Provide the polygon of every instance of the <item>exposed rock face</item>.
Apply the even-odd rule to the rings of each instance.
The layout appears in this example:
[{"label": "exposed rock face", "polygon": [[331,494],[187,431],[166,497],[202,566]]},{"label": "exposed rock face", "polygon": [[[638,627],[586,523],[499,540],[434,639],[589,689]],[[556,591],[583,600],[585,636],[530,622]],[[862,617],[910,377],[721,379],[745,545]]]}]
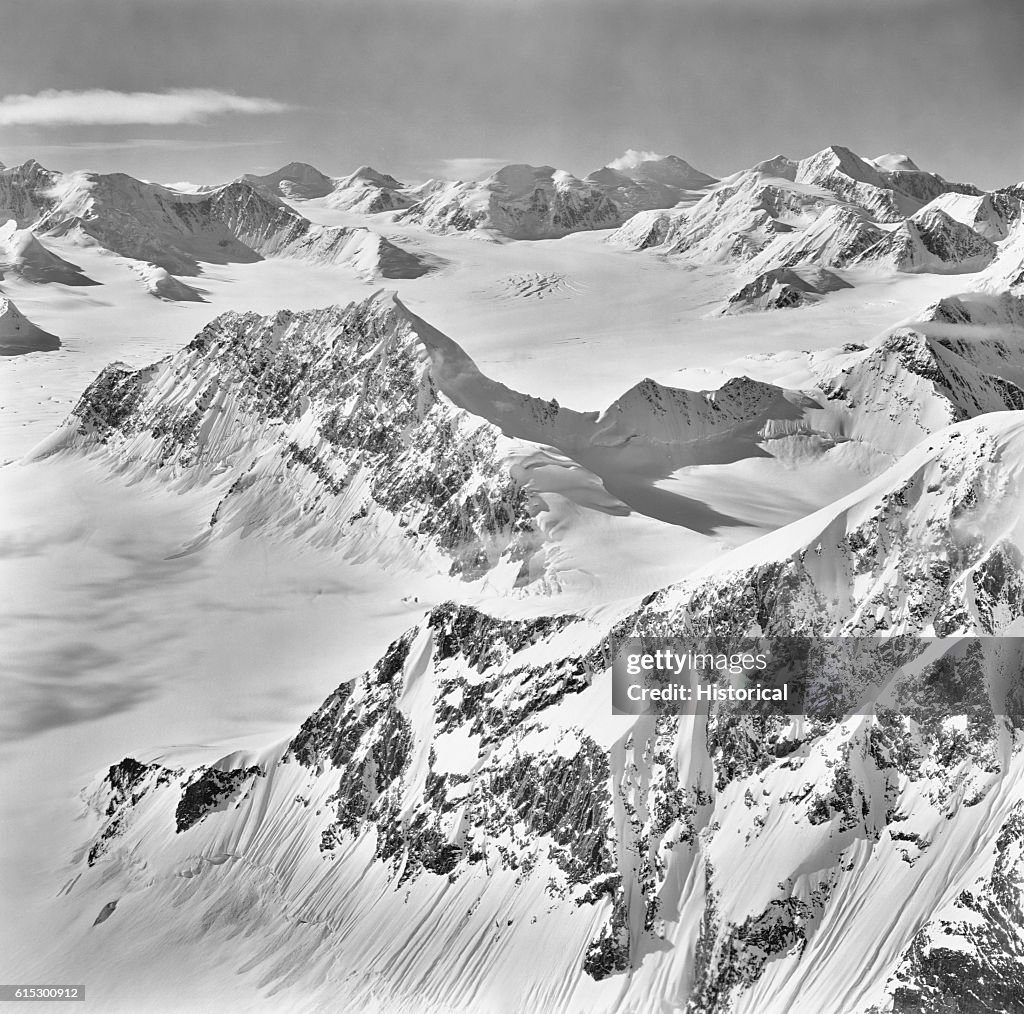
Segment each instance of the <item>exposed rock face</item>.
[{"label": "exposed rock face", "polygon": [[230,312],[218,317],[181,351],[139,372],[112,364],[91,384],[58,435],[37,453],[79,448],[108,455],[120,470],[162,477],[180,487],[208,486],[212,516],[204,538],[239,529],[301,533],[321,544],[373,548],[381,561],[431,559],[441,568],[471,580],[502,564],[514,575],[531,554],[535,535],[525,491],[503,466],[503,437],[494,426],[457,408],[436,388],[427,355],[403,306],[390,296],[380,296],[357,306],[263,316]]},{"label": "exposed rock face", "polygon": [[22,164],[0,170],[0,221],[14,220],[18,230],[32,225],[53,203],[52,190],[60,178],[59,174],[46,169],[33,159]]}]

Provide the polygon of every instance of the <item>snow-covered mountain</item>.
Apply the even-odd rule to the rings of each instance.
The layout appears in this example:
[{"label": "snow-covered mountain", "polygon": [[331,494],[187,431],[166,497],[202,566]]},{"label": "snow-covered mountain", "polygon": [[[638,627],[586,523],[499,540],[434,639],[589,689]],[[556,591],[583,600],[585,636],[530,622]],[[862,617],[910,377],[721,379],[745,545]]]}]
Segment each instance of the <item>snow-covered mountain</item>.
[{"label": "snow-covered mountain", "polygon": [[[737,376],[713,391],[672,388],[646,378],[599,411],[580,412],[512,389],[484,375],[460,346],[386,293],[357,306],[267,317],[229,313],[216,319],[182,351],[140,371],[115,363],[95,379],[61,429],[37,448],[34,457],[85,449],[132,479],[155,476],[177,490],[206,488],[211,519],[192,535],[197,544],[238,531],[311,541],[406,567],[427,567],[473,580],[498,568],[490,581],[522,588],[545,576],[553,563],[537,553],[544,539],[531,519],[546,509],[545,493],[522,463],[545,448],[557,451],[562,467],[583,470],[619,510],[666,519],[709,535],[729,519],[657,490],[657,480],[699,475],[702,468],[760,458],[786,468],[828,465],[831,477],[856,486],[939,429],[981,413],[1024,408],[1024,338],[978,337],[963,315],[931,337],[922,322],[892,330],[871,345],[835,349],[816,357],[800,390]],[[991,316],[1001,322],[1020,314],[1013,302]],[[772,499],[772,480],[763,489],[748,495]],[[923,315],[928,321],[942,313],[937,306]]]},{"label": "snow-covered mountain", "polygon": [[271,173],[262,175],[254,174],[244,174],[239,180],[274,196],[298,200],[307,200],[326,196],[333,190],[335,181],[307,163],[292,162]]},{"label": "snow-covered mountain", "polygon": [[245,183],[232,183],[205,194],[181,194],[155,184],[146,184],[124,175],[78,175],[64,177],[51,194],[53,202],[33,228],[44,235],[81,237],[127,257],[151,262],[174,274],[198,275],[201,263],[251,262],[274,256],[292,257],[319,263],[345,263],[364,271],[392,277],[411,277],[428,269],[418,258],[366,229],[316,226],[279,201],[268,198]]},{"label": "snow-covered mountain", "polygon": [[285,187],[285,170],[260,180],[257,187],[243,180],[199,192],[180,192],[122,174],[52,173],[32,162],[4,171],[6,189],[0,192],[0,218],[6,215],[35,235],[67,238],[78,245],[99,246],[130,259],[149,263],[173,275],[198,275],[202,264],[250,263],[271,257],[285,257],[321,264],[342,264],[367,277],[413,278],[431,269],[431,263],[367,229],[315,225],[271,193],[270,179]]},{"label": "snow-covered mountain", "polygon": [[370,214],[407,208],[416,203],[416,196],[412,190],[388,174],[381,173],[369,166],[363,166],[348,176],[336,181],[332,191],[327,200],[328,206]]},{"label": "snow-covered mountain", "polygon": [[[638,213],[610,236],[609,243],[631,250],[654,250],[663,255],[678,255],[691,265],[723,264],[734,266],[741,280],[736,302],[762,309],[780,309],[815,302],[811,289],[788,278],[788,287],[762,301],[763,291],[775,284],[777,272],[802,267],[839,269],[871,266],[897,272],[974,273],[999,257],[1001,248],[1011,248],[1021,216],[1021,200],[1009,190],[985,193],[970,184],[953,183],[917,168],[907,156],[883,156],[876,160],[863,159],[846,148],[833,146],[797,162],[780,155],[724,179],[690,206]],[[1011,252],[1010,260],[1016,264],[1021,258]]]},{"label": "snow-covered mountain", "polygon": [[672,206],[715,181],[676,156],[661,159],[643,160],[617,168],[606,167],[581,179],[565,171],[548,166],[508,165],[481,181],[448,183],[432,187],[424,198],[398,217],[402,221],[419,223],[437,232],[487,230],[515,239],[555,238],[579,231],[617,227],[638,211]]}]

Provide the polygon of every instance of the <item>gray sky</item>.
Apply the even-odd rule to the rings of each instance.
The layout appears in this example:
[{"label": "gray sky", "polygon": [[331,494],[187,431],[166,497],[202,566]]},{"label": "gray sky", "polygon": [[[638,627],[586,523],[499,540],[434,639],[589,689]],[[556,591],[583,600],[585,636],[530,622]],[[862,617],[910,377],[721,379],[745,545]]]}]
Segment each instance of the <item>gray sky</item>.
[{"label": "gray sky", "polygon": [[[123,171],[155,180],[212,182],[302,159],[338,176],[365,162],[409,180],[434,175],[476,176],[492,162],[548,163],[584,174],[631,147],[678,155],[718,176],[779,153],[799,157],[836,142],[869,156],[892,150],[909,153],[922,167],[991,187],[1024,179],[1024,3],[1013,0],[369,0],[0,0],[0,160],[11,164],[33,155],[49,167]],[[145,95],[75,95],[94,90]],[[46,89],[69,93],[39,98]]]}]

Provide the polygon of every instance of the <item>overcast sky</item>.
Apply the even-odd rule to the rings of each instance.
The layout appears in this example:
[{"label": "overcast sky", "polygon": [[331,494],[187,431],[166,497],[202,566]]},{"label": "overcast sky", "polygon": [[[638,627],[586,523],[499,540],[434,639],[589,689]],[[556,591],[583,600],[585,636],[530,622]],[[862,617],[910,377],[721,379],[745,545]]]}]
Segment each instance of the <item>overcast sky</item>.
[{"label": "overcast sky", "polygon": [[161,181],[213,182],[301,159],[337,176],[365,163],[412,180],[434,175],[474,176],[499,163],[531,161],[586,173],[631,147],[678,155],[718,176],[779,153],[799,157],[836,142],[867,156],[904,151],[925,168],[992,187],[1024,179],[1024,4],[1019,0],[312,0],[0,0],[0,160],[12,164],[33,155],[48,167],[123,171]]}]

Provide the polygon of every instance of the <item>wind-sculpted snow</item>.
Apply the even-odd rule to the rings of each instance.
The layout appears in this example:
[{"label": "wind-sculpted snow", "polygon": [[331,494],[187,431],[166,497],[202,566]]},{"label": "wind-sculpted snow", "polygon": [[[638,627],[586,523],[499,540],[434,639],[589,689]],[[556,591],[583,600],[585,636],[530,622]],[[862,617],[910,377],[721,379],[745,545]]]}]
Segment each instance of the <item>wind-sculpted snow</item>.
[{"label": "wind-sculpted snow", "polygon": [[205,302],[201,292],[176,278],[165,269],[151,263],[132,262],[130,266],[148,292],[157,298],[177,302]]},{"label": "wind-sculpted snow", "polygon": [[[666,998],[698,1014],[880,1010],[931,1011],[936,1004],[1004,1003],[1019,990],[1023,709],[999,698],[1004,674],[1020,671],[1021,642],[1010,639],[983,653],[973,647],[955,679],[941,661],[908,671],[905,706],[837,719],[742,715],[721,704],[708,716],[609,718],[609,670],[614,640],[636,630],[702,636],[887,634],[891,651],[915,658],[927,632],[996,635],[1012,632],[1024,608],[1020,564],[1024,533],[1024,412],[997,413],[943,430],[862,491],[738,551],[709,572],[627,607],[603,622],[570,614],[505,620],[450,602],[394,642],[371,670],[342,682],[290,741],[256,755],[236,753],[187,771],[126,759],[107,772],[88,793],[91,827],[68,902],[100,909],[113,898],[142,892],[169,932],[202,924],[209,937],[248,932],[249,916],[225,910],[226,897],[246,894],[264,924],[259,949],[243,945],[237,960],[261,971],[263,985],[296,988],[352,1009],[480,1011],[518,1011],[525,993],[534,1011],[658,1011]],[[872,677],[877,663],[869,652],[862,671],[832,673],[835,692]],[[339,961],[373,980],[341,978]]]},{"label": "wind-sculpted snow", "polygon": [[176,489],[209,488],[211,516],[202,540],[236,531],[262,531],[377,554],[381,561],[421,566],[423,558],[466,579],[477,578],[500,564],[514,578],[531,556],[535,537],[526,493],[503,465],[503,438],[495,427],[453,405],[437,388],[412,318],[393,297],[381,296],[358,305],[268,316],[228,313],[217,318],[180,352],[138,372],[114,363],[91,384],[60,431],[37,451],[38,456],[72,449],[102,454],[113,467],[132,476],[156,476]]}]

